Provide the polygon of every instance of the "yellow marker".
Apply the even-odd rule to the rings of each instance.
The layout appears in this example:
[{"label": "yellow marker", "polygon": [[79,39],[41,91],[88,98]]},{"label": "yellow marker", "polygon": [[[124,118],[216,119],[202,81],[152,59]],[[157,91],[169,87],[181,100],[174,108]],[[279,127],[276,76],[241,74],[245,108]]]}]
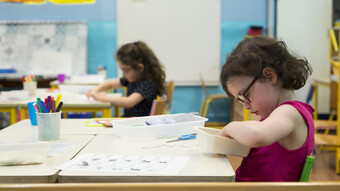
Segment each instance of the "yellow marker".
[{"label": "yellow marker", "polygon": [[55,107],[57,107],[58,106],[62,96],[60,93],[57,97]]},{"label": "yellow marker", "polygon": [[25,80],[26,82],[30,82],[29,81],[27,77],[26,75]]}]

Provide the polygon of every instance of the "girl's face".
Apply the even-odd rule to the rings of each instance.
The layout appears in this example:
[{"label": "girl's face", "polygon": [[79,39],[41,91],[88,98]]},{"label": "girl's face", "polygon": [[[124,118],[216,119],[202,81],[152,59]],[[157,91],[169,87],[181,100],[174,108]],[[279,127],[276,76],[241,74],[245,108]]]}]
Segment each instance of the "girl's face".
[{"label": "girl's face", "polygon": [[245,109],[249,109],[252,114],[259,115],[263,119],[267,118],[273,110],[277,107],[279,98],[278,92],[275,87],[269,80],[263,80],[257,79],[253,77],[247,76],[235,76],[228,80],[226,86],[230,93],[238,100],[244,105]]},{"label": "girl's face", "polygon": [[142,64],[139,64],[137,68],[138,69],[135,69],[128,65],[123,64],[121,61],[117,60],[117,63],[123,74],[123,77],[128,81],[131,83],[131,82],[135,82],[139,80],[141,78],[142,74],[144,68]]}]

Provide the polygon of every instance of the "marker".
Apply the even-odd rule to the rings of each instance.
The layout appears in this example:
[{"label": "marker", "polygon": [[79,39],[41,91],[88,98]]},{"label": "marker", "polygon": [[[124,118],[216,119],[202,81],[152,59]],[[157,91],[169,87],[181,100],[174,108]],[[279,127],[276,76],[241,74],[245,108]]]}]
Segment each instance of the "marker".
[{"label": "marker", "polygon": [[47,98],[45,98],[44,101],[45,106],[47,109]]},{"label": "marker", "polygon": [[33,105],[37,113],[38,112],[39,114],[39,107],[37,103],[34,103]]},{"label": "marker", "polygon": [[56,112],[59,112],[63,104],[62,100],[58,105],[57,110],[56,108]]},{"label": "marker", "polygon": [[49,113],[51,112],[52,106],[51,100],[51,96],[48,96],[47,101],[47,105],[46,106]]},{"label": "marker", "polygon": [[60,93],[57,97],[56,101],[56,105],[59,106],[59,103],[61,99],[62,95]]},{"label": "marker", "polygon": [[52,99],[51,104],[53,114],[55,111],[56,113],[56,103],[54,99]]},{"label": "marker", "polygon": [[42,109],[43,113],[48,113],[48,111],[43,102],[44,101],[39,100],[41,101],[39,102]]},{"label": "marker", "polygon": [[41,107],[40,104],[41,99],[39,98],[37,98],[37,104],[39,108],[39,112],[42,113],[43,112]]}]

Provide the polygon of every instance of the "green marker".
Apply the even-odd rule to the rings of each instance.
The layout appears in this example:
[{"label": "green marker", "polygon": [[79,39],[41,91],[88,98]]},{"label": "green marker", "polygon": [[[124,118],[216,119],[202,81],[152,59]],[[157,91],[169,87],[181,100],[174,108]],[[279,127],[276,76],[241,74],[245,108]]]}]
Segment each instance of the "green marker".
[{"label": "green marker", "polygon": [[307,156],[305,162],[304,167],[301,174],[300,178],[300,182],[308,182],[309,178],[313,163],[314,163],[315,158],[311,156]]},{"label": "green marker", "polygon": [[39,108],[39,113],[43,113],[40,103],[41,99],[39,98],[37,98],[37,104]]}]

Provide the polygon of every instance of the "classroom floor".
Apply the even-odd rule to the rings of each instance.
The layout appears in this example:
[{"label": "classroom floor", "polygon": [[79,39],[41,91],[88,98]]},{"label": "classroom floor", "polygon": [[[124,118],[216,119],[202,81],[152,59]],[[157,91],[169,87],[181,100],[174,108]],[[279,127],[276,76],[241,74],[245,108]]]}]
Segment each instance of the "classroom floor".
[{"label": "classroom floor", "polygon": [[335,174],[335,151],[329,150],[321,150],[320,146],[316,146],[315,153],[316,160],[315,161],[313,165],[309,181],[340,181],[340,175]]}]

